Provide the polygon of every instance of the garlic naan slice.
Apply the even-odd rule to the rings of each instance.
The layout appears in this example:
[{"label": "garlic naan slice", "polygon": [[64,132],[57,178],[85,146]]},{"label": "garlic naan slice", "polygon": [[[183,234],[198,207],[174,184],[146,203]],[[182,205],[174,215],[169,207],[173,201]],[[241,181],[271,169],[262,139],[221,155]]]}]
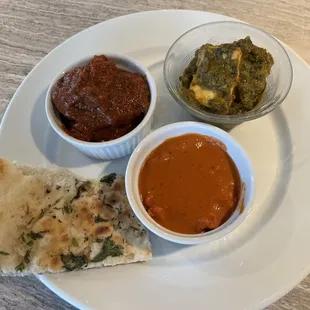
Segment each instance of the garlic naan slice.
[{"label": "garlic naan slice", "polygon": [[126,196],[123,178],[113,173],[96,181],[85,180],[64,169],[54,169],[32,168],[0,159],[0,270],[2,274],[50,273],[117,265],[149,260],[152,256],[148,233],[134,215],[130,207]]}]

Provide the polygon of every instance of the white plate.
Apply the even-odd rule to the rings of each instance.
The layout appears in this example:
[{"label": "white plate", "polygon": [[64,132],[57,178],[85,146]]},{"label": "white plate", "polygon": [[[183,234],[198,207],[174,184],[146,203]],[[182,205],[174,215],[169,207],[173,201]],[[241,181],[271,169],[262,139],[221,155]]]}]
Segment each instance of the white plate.
[{"label": "white plate", "polygon": [[[289,291],[310,272],[310,248],[309,244],[310,228],[309,188],[307,184],[310,173],[310,137],[309,133],[310,115],[310,68],[288,48],[294,69],[294,81],[289,95],[282,106],[266,117],[237,127],[231,133],[244,147],[250,157],[255,171],[257,192],[252,212],[242,225],[228,236],[206,245],[188,247],[173,244],[153,236],[154,258],[150,263],[130,265],[56,275],[40,276],[40,280],[60,296],[79,308],[114,309],[166,309],[173,308],[181,310],[197,308],[233,310],[263,308]],[[54,165],[65,167],[86,177],[96,177],[104,172],[114,171],[123,174],[128,158],[104,163],[90,159],[59,138],[49,126],[44,111],[44,96],[50,81],[68,63],[90,54],[109,52],[125,53],[147,66],[155,78],[158,89],[158,106],[155,117],[155,127],[172,122],[193,119],[190,115],[173,101],[165,87],[162,75],[163,61],[168,48],[178,36],[193,27],[203,23],[220,20],[229,20],[229,18],[204,12],[180,11],[157,11],[128,15],[99,24],[80,33],[62,44],[42,60],[31,72],[16,92],[3,120],[0,135],[0,156],[36,166],[50,167]]]}]

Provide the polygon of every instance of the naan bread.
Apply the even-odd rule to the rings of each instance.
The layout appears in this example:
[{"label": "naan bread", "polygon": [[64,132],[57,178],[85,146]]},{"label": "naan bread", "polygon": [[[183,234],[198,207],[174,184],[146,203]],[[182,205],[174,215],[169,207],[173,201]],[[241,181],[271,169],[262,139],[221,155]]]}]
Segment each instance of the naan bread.
[{"label": "naan bread", "polygon": [[52,169],[32,168],[0,159],[0,270],[2,274],[53,273],[106,266],[111,266],[149,260],[152,256],[148,233],[135,217],[128,203],[125,191],[123,178],[113,173],[97,181],[84,180],[65,169]]}]

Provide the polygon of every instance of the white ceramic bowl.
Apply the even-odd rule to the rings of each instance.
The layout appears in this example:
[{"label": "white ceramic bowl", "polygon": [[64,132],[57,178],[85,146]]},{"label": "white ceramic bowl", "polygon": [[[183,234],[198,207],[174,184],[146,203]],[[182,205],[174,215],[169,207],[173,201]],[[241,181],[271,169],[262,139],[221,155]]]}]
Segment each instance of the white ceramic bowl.
[{"label": "white ceramic bowl", "polygon": [[[127,196],[130,204],[134,212],[141,222],[152,232],[161,237],[170,241],[182,244],[197,244],[212,241],[224,236],[232,231],[240,225],[249,213],[253,202],[255,188],[253,170],[249,160],[243,148],[226,132],[216,127],[202,123],[196,122],[181,122],[168,125],[156,130],[146,137],[138,146],[130,158],[127,168],[125,179]],[[183,234],[174,232],[167,229],[158,224],[146,211],[141,200],[138,187],[138,181],[141,168],[146,158],[153,150],[167,139],[173,137],[189,133],[196,133],[211,136],[221,141],[226,145],[228,153],[236,165],[240,175],[241,179],[244,183],[246,188],[244,198],[243,211],[238,207],[227,221],[218,228],[208,232],[200,234]]]},{"label": "white ceramic bowl", "polygon": [[87,155],[96,158],[108,160],[122,157],[131,154],[142,139],[148,135],[151,129],[157,94],[155,81],[148,70],[134,60],[126,56],[120,55],[102,53],[109,59],[115,62],[119,68],[121,68],[131,72],[136,72],[145,76],[149,85],[151,96],[149,110],[139,125],[127,134],[117,139],[105,142],[84,142],[69,135],[63,130],[63,126],[61,122],[55,114],[51,98],[51,92],[54,85],[58,79],[62,77],[64,73],[73,69],[76,67],[87,64],[92,59],[94,55],[85,58],[73,63],[68,66],[57,75],[51,83],[47,92],[45,105],[47,117],[52,127],[58,135],[78,149]]}]

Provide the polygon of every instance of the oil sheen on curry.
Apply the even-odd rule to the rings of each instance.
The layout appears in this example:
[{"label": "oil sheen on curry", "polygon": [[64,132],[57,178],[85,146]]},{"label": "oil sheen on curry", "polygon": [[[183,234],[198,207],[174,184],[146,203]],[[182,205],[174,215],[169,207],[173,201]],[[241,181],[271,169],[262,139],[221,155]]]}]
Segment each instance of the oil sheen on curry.
[{"label": "oil sheen on curry", "polygon": [[139,177],[139,192],[145,208],[150,216],[163,227],[175,232],[187,234],[197,234],[209,231],[218,227],[228,219],[236,208],[240,199],[241,183],[239,173],[235,164],[227,153],[226,148],[221,142],[208,136],[197,134],[188,134],[168,139],[156,148],[146,159],[141,169]]}]

